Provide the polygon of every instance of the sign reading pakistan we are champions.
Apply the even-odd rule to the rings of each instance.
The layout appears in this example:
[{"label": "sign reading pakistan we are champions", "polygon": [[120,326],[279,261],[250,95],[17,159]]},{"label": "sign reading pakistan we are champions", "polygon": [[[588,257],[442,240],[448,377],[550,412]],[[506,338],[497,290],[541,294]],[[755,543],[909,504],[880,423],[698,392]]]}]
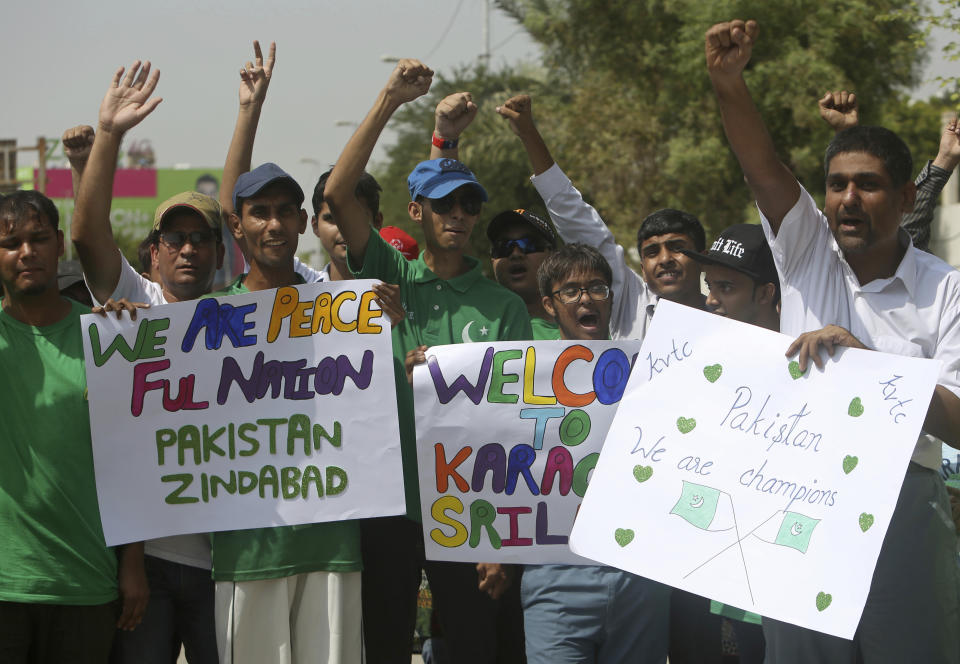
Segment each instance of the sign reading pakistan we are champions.
[{"label": "sign reading pakistan we are champions", "polygon": [[403,514],[404,502],[389,319],[378,309],[368,280],[302,285],[227,297],[171,304],[141,311],[136,321],[89,315],[82,319],[97,488],[106,543],[112,545],[170,535]]}]

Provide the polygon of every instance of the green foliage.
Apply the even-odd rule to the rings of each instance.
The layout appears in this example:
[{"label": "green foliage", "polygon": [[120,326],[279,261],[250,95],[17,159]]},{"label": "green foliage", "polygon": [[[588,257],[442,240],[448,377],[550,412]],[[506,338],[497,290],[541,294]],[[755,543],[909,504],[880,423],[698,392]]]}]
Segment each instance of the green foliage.
[{"label": "green foliage", "polygon": [[[528,179],[530,169],[521,145],[493,108],[517,92],[532,94],[535,119],[556,160],[605,219],[623,245],[633,246],[638,225],[650,212],[667,206],[687,210],[702,220],[710,236],[727,225],[752,218],[751,197],[727,143],[704,62],[703,34],[714,22],[737,17],[757,19],[761,32],[745,77],[782,158],[814,196],[823,196],[822,154],[833,133],[818,114],[817,101],[827,90],[856,90],[864,123],[882,123],[901,133],[914,152],[917,165],[936,154],[942,102],[910,104],[905,91],[917,83],[925,51],[918,34],[923,20],[910,12],[911,0],[784,0],[774,3],[764,0],[499,0],[498,6],[518,21],[544,49],[540,75],[471,67],[436,81],[428,98],[402,111],[395,120],[400,139],[388,150],[389,162],[378,174],[384,187],[384,210],[393,211],[406,207],[405,178],[417,161],[427,158],[435,104],[448,92],[470,90],[481,109],[477,119],[461,138],[461,157],[492,195],[483,220],[503,209],[521,206],[543,209]],[[481,228],[472,236],[476,254],[483,255],[486,241]]]},{"label": "green foliage", "polygon": [[[960,0],[938,0],[932,8],[929,2],[905,2],[904,6],[879,15],[877,20],[886,21],[909,21],[918,27],[910,37],[919,48],[926,48],[929,43],[934,29],[945,31],[951,34],[952,40],[947,43],[941,54],[953,63],[960,60],[960,11]],[[960,101],[960,76],[935,76],[945,92],[946,100],[955,105]]]}]

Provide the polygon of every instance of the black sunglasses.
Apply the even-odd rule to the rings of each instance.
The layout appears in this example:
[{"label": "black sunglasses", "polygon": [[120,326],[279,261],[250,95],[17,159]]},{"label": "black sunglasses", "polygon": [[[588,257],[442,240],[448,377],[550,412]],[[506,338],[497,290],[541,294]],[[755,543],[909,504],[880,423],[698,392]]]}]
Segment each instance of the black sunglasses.
[{"label": "black sunglasses", "polygon": [[215,237],[214,233],[209,230],[202,230],[189,232],[177,231],[165,231],[160,233],[160,241],[165,245],[174,249],[180,249],[188,240],[191,245],[207,244],[214,241]]},{"label": "black sunglasses", "polygon": [[530,254],[545,251],[546,247],[545,243],[535,238],[525,236],[521,238],[500,240],[493,243],[490,252],[491,258],[504,258],[510,256],[513,252],[514,247],[518,248],[524,254]]},{"label": "black sunglasses", "polygon": [[442,198],[436,199],[429,199],[432,211],[438,214],[446,214],[450,212],[458,201],[461,209],[465,214],[473,216],[479,215],[481,211],[483,202],[481,196],[477,193],[471,191],[457,196],[456,191]]}]

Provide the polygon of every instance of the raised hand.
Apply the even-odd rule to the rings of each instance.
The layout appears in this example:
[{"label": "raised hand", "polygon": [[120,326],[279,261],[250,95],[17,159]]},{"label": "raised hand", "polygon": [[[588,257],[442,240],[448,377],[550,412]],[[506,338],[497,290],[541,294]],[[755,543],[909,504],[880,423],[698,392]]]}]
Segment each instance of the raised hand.
[{"label": "raised hand", "polygon": [[751,57],[752,49],[758,33],[758,24],[752,20],[745,22],[738,19],[727,22],[717,24],[708,29],[705,36],[705,49],[707,68],[712,76],[725,76],[740,75]]},{"label": "raised hand", "polygon": [[80,125],[69,129],[64,132],[61,138],[64,148],[64,152],[72,167],[80,169],[85,165],[89,157],[94,140],[94,130],[91,126],[85,125]]},{"label": "raised hand", "polygon": [[933,163],[937,166],[946,170],[951,171],[960,163],[960,125],[956,117],[948,123],[941,136],[938,154]]},{"label": "raised hand", "polygon": [[389,99],[398,105],[412,101],[425,94],[429,89],[432,82],[433,70],[414,59],[401,59],[391,74],[385,87],[384,92]]},{"label": "raised hand", "polygon": [[819,112],[823,120],[836,132],[858,125],[858,105],[855,93],[842,90],[843,91],[827,92],[823,98],[818,101]]},{"label": "raised hand", "polygon": [[507,120],[512,131],[518,136],[522,138],[530,135],[536,131],[532,116],[532,98],[528,95],[517,95],[509,99],[500,106],[496,107],[496,112]]},{"label": "raised hand", "polygon": [[439,137],[452,140],[457,139],[476,116],[479,107],[473,102],[470,92],[460,92],[449,95],[440,101],[436,108],[435,115],[435,133]]},{"label": "raised hand", "polygon": [[239,91],[239,102],[241,106],[253,104],[263,104],[272,75],[276,57],[276,42],[271,42],[269,53],[265,63],[259,42],[255,40],[253,43],[255,56],[254,62],[247,61],[245,68],[240,69],[241,84]]},{"label": "raised hand", "polygon": [[151,66],[149,61],[142,66],[138,59],[131,66],[124,77],[124,67],[118,68],[113,77],[113,81],[100,106],[98,123],[101,131],[113,133],[123,133],[135,126],[154,110],[163,99],[158,97],[150,98],[157,84],[160,73],[157,69],[151,73]]}]

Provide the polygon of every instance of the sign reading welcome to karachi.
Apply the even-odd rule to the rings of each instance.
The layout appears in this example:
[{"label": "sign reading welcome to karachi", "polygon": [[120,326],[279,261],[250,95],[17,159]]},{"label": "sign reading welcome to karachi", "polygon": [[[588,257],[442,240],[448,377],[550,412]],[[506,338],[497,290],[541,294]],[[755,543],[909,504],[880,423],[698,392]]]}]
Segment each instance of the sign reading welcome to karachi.
[{"label": "sign reading welcome to karachi", "polygon": [[389,319],[378,308],[368,280],[313,284],[160,306],[141,311],[135,321],[87,314],[82,321],[96,480],[104,534],[109,546],[177,534],[296,524],[401,514],[405,511]]},{"label": "sign reading welcome to karachi", "polygon": [[571,552],[567,539],[640,347],[639,341],[537,341],[491,342],[430,347],[426,364],[415,368],[414,387],[420,487],[426,557],[430,560],[588,564],[592,562]]}]

